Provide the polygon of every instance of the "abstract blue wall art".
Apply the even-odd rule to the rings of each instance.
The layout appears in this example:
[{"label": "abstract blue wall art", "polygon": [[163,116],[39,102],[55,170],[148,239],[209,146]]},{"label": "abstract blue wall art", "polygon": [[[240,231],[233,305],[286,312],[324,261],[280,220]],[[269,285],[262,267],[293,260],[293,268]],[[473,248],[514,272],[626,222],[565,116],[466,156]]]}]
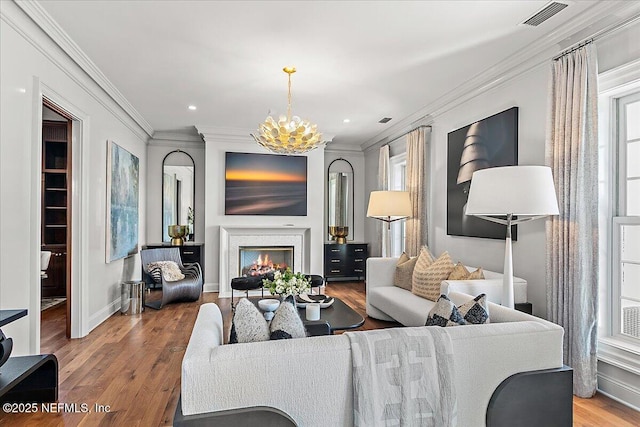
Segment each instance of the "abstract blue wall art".
[{"label": "abstract blue wall art", "polygon": [[139,202],[139,159],[112,141],[108,143],[107,166],[107,224],[106,261],[109,262],[129,256],[138,252]]}]

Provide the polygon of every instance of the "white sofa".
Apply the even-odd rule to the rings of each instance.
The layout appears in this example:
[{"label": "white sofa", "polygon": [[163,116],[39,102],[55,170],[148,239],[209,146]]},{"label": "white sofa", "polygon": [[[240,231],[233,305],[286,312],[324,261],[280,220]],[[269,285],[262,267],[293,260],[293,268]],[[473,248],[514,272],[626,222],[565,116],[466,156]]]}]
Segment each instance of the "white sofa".
[{"label": "white sofa", "polygon": [[[182,364],[181,401],[176,410],[177,425],[189,425],[189,419],[202,421],[202,417],[210,416],[209,423],[220,413],[237,408],[268,407],[275,408],[289,415],[298,426],[353,426],[353,399],[351,350],[349,338],[345,334],[244,344],[223,345],[223,326],[221,313],[217,305],[210,303],[201,306]],[[520,372],[562,367],[562,350],[563,328],[538,318],[490,303],[492,324],[453,327],[445,328],[452,341],[454,363],[458,426],[484,426],[488,404],[494,391],[507,377]],[[468,295],[451,292],[449,297],[458,304],[469,299]],[[570,412],[571,393],[569,384],[567,392]],[[246,410],[237,420],[246,420]],[[504,406],[499,402],[491,404],[498,407]]]},{"label": "white sofa", "polygon": [[[369,316],[381,320],[396,321],[406,326],[421,326],[425,325],[428,314],[435,303],[415,295],[411,292],[393,285],[396,266],[398,258],[379,258],[373,257],[367,259],[366,282],[366,311]],[[485,279],[475,280],[446,280],[441,283],[441,294],[447,295],[451,292],[457,292],[475,296],[485,292],[488,301],[501,305],[503,275],[495,272],[484,270]],[[522,303],[527,302],[527,281],[521,278],[514,277],[514,303]],[[467,267],[468,271],[473,271],[476,267]]]}]

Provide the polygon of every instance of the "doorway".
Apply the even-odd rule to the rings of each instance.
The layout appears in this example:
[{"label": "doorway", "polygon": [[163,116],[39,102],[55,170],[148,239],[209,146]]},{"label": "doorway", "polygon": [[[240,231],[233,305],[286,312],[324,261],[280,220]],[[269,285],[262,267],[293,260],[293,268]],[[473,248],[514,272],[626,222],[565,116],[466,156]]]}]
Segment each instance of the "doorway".
[{"label": "doorway", "polygon": [[[47,331],[47,336],[42,336],[45,340],[51,336],[51,324],[64,325],[64,336],[69,339],[71,335],[71,222],[72,124],[72,119],[64,111],[45,99],[42,106],[42,137],[41,216],[41,331]],[[58,330],[56,335],[61,334]]]}]

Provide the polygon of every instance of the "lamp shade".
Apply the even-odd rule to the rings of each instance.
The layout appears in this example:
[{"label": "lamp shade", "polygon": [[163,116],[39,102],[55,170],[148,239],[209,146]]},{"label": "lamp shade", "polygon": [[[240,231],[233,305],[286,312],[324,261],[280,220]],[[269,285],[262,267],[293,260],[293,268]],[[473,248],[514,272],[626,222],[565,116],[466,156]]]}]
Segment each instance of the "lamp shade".
[{"label": "lamp shade", "polygon": [[557,215],[559,212],[551,169],[545,166],[509,166],[484,169],[474,172],[472,179],[465,214],[470,215],[477,215],[492,216],[513,214],[519,217],[553,215]]},{"label": "lamp shade", "polygon": [[403,191],[371,191],[367,213],[367,217],[370,217],[387,220],[395,220],[411,216],[412,214],[411,204],[409,196],[409,192]]}]

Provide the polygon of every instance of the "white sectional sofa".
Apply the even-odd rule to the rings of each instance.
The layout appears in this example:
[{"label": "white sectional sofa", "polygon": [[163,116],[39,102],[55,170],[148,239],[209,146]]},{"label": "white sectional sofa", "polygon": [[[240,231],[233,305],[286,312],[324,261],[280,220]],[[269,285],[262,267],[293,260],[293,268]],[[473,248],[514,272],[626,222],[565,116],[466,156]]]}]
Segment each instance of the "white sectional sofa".
[{"label": "white sectional sofa", "polygon": [[[371,317],[382,320],[396,321],[406,326],[421,326],[425,325],[428,314],[435,303],[415,295],[409,291],[393,285],[396,266],[398,258],[379,258],[373,257],[367,259],[366,280],[366,312]],[[484,270],[485,279],[477,280],[446,280],[441,283],[441,293],[446,295],[452,292],[457,292],[475,296],[485,292],[488,301],[501,305],[503,275],[495,272]],[[527,281],[521,278],[514,277],[514,303],[527,303]],[[476,267],[467,267],[468,271],[473,271]]]},{"label": "white sectional sofa", "polygon": [[[351,346],[349,338],[345,334],[243,344],[223,345],[223,326],[221,313],[217,305],[209,303],[201,306],[182,364],[181,399],[176,411],[175,425],[205,425],[219,421],[215,418],[232,411],[230,417],[237,416],[235,425],[247,425],[247,411],[238,408],[270,407],[285,413],[299,426],[353,426],[353,396]],[[499,409],[506,406],[502,401],[489,403],[497,387],[507,378],[517,373],[561,367],[563,328],[543,320],[490,303],[491,324],[463,326],[444,328],[452,340],[457,404],[457,426],[484,426],[487,407],[492,405]],[[516,395],[522,402],[522,394],[544,392],[540,386],[532,387],[526,386],[523,392],[503,394],[508,397]],[[468,300],[469,295],[450,292],[449,297],[458,304]],[[564,412],[571,411],[571,387],[569,382]],[[530,418],[529,412],[545,412],[517,410]],[[356,333],[368,334],[375,331],[364,331]],[[284,423],[275,425],[291,425],[283,418]]]}]

